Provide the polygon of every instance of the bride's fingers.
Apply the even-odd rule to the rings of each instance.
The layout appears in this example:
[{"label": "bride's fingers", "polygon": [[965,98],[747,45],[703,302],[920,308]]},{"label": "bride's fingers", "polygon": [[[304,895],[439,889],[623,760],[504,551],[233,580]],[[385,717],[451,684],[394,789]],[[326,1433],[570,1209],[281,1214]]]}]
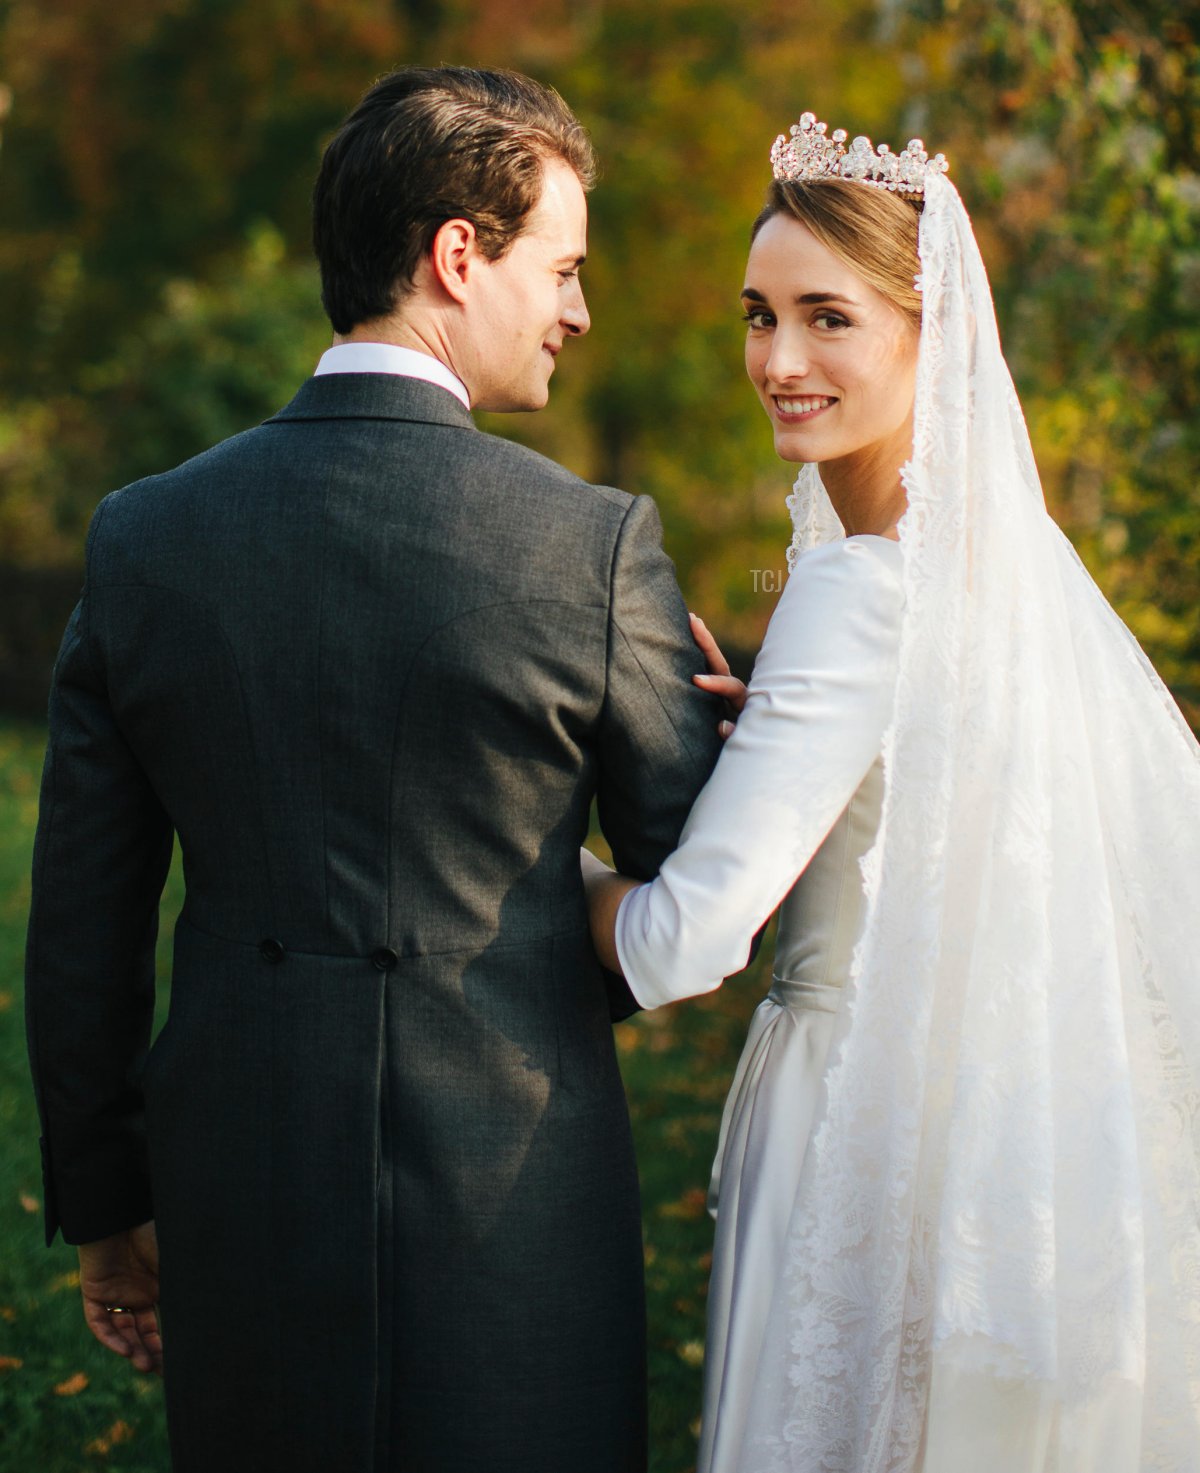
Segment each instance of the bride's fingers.
[{"label": "bride's fingers", "polygon": [[693,676],[693,681],[703,689],[726,700],[737,714],[744,710],[747,698],[747,686],[739,679],[731,675],[702,674]]},{"label": "bride's fingers", "polygon": [[691,631],[696,644],[704,655],[709,666],[710,673],[720,676],[729,676],[730,668],[715,639],[700,616],[689,612]]}]

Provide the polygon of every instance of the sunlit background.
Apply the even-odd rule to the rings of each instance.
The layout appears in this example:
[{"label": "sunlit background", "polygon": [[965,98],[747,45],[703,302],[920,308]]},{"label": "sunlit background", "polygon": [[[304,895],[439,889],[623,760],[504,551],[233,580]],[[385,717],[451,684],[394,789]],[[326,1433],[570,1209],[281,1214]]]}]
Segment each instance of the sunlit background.
[{"label": "sunlit background", "polygon": [[[915,134],[947,154],[989,263],[1003,334],[1053,510],[1193,721],[1200,722],[1200,238],[1200,23],[1187,5],[1036,0],[758,0],[393,0],[0,0],[0,1141],[0,1469],[165,1468],[159,1399],[83,1343],[66,1250],[41,1250],[36,1155],[20,1025],[19,970],[46,675],[81,574],[83,532],[100,496],[263,419],[289,399],[329,339],[308,244],[308,195],[323,141],[374,78],[401,62],[516,66],[556,85],[591,131],[605,168],[591,201],[590,253],[584,276],[594,328],[560,357],[548,411],[489,422],[589,477],[657,497],[686,598],[743,657],[755,649],[774,602],[789,533],[783,501],[791,479],[742,371],[738,299],[748,228],[767,186],[769,144],[803,109],[898,148]],[[708,1234],[702,1199],[718,1112],[759,980],[753,975],[716,998],[623,1028],[620,1038],[645,1172],[656,1473],[685,1473],[694,1456]]]}]

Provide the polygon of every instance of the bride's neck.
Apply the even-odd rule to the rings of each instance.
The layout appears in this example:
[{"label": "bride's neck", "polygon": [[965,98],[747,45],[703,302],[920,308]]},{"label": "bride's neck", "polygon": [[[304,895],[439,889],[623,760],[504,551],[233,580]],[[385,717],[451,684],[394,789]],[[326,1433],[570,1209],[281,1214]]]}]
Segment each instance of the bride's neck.
[{"label": "bride's neck", "polygon": [[898,437],[844,457],[820,463],[820,475],[834,509],[848,535],[864,534],[891,535],[906,508],[907,502],[898,468],[911,454],[911,430],[905,438]]}]

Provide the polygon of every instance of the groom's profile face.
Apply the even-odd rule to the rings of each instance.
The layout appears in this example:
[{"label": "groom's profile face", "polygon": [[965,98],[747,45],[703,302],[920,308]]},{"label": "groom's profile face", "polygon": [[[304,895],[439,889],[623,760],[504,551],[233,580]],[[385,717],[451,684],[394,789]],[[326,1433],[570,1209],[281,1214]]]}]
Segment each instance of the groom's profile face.
[{"label": "groom's profile face", "polygon": [[585,193],[574,170],[562,160],[552,159],[545,164],[543,194],[520,235],[500,260],[480,263],[470,354],[477,360],[462,375],[472,390],[472,408],[505,412],[540,409],[547,403],[555,359],[567,338],[584,334],[591,324],[578,275],[586,254],[587,212]]}]

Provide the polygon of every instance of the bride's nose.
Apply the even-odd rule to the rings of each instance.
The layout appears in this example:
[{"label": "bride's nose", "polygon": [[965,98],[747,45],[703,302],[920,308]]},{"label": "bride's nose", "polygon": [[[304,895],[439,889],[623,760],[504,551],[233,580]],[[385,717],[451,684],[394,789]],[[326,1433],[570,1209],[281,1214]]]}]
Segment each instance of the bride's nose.
[{"label": "bride's nose", "polygon": [[809,355],[801,336],[777,329],[773,335],[765,367],[768,383],[782,387],[794,381],[806,378],[810,370]]}]

